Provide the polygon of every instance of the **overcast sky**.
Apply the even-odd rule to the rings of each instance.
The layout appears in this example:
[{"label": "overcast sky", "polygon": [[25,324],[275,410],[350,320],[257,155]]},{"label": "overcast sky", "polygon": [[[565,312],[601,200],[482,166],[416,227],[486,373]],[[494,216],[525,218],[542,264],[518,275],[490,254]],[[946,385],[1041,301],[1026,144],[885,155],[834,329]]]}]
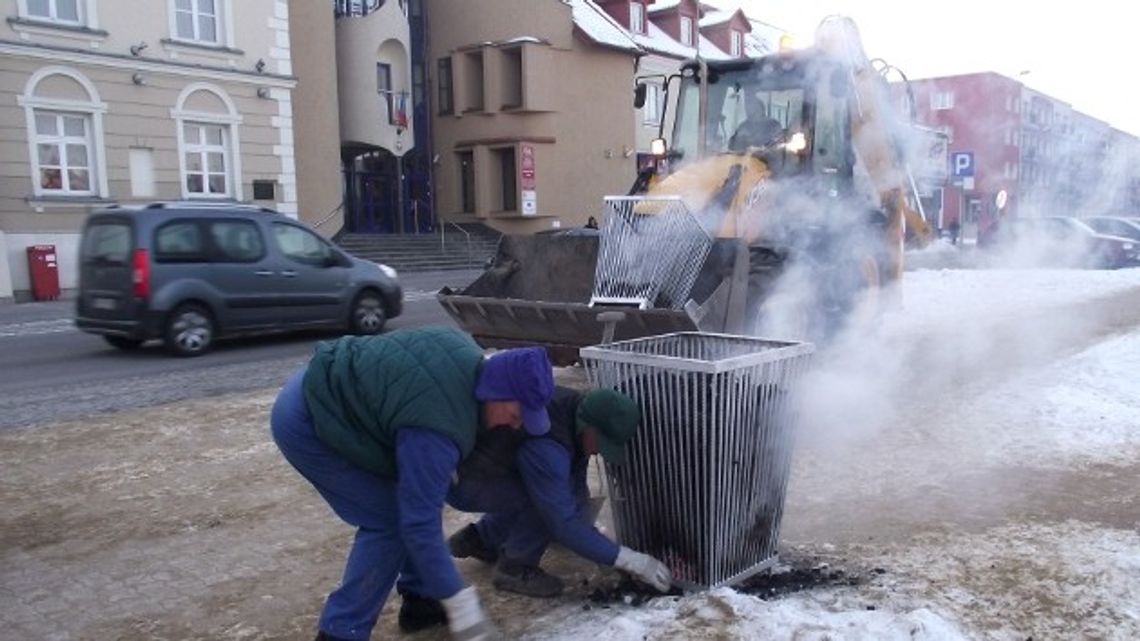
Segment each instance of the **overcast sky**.
[{"label": "overcast sky", "polygon": [[712,0],[720,7],[741,6],[749,16],[794,32],[799,44],[810,44],[812,31],[823,17],[838,13],[852,17],[859,26],[867,53],[902,69],[912,79],[991,70],[1013,78],[1023,71],[1030,72],[1020,78],[1027,86],[1069,103],[1078,110],[1135,135],[1140,135],[1140,4],[1132,0],[1085,0],[1048,7],[1048,3],[1023,0],[948,0],[936,3],[917,0]]}]

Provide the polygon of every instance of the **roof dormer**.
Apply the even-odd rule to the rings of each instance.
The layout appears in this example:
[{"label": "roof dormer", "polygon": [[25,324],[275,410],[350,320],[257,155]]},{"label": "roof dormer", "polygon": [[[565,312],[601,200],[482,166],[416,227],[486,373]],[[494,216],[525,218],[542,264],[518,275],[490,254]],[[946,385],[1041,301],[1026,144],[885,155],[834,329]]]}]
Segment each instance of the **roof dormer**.
[{"label": "roof dormer", "polygon": [[700,4],[695,0],[657,0],[648,7],[649,20],[668,35],[687,47],[695,47],[699,40]]},{"label": "roof dormer", "polygon": [[700,31],[706,38],[720,49],[735,58],[746,57],[745,42],[745,36],[753,30],[750,22],[741,10],[731,11],[720,11],[714,10],[706,12],[699,22]]},{"label": "roof dormer", "polygon": [[652,0],[594,0],[598,5],[618,23],[632,34],[643,35],[647,33],[648,22],[649,18],[647,5]]}]

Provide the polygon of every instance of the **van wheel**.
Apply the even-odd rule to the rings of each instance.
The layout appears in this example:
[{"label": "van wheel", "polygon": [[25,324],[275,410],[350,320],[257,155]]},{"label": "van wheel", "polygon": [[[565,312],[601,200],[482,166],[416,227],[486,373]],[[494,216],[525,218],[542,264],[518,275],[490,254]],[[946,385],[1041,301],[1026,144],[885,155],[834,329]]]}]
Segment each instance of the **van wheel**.
[{"label": "van wheel", "polygon": [[360,335],[371,335],[380,333],[383,329],[386,321],[386,316],[382,301],[379,295],[372,291],[366,291],[359,294],[353,303],[350,320],[350,330],[354,333]]},{"label": "van wheel", "polygon": [[176,308],[169,316],[164,332],[164,343],[168,351],[177,356],[188,357],[196,356],[206,353],[212,346],[215,335],[215,327],[210,312],[198,304],[185,304]]},{"label": "van wheel", "polygon": [[133,350],[139,348],[144,341],[140,339],[135,339],[119,336],[112,336],[108,335],[103,337],[105,341],[114,347],[123,350]]}]

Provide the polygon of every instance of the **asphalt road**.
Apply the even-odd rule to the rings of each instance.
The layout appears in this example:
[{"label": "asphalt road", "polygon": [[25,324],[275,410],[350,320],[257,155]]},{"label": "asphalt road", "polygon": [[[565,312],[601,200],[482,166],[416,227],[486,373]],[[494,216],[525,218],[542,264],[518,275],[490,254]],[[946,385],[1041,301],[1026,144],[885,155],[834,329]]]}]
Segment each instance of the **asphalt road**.
[{"label": "asphalt road", "polygon": [[[289,372],[305,361],[317,341],[335,337],[337,333],[311,332],[244,338],[220,342],[213,351],[201,357],[186,359],[168,356],[156,343],[135,352],[123,352],[110,347],[102,338],[77,331],[72,324],[72,301],[0,306],[0,429],[79,418],[87,415],[269,387],[279,384]],[[468,284],[476,275],[471,271],[403,275],[406,308],[401,316],[388,322],[389,329],[451,322],[433,296],[440,286]]]}]

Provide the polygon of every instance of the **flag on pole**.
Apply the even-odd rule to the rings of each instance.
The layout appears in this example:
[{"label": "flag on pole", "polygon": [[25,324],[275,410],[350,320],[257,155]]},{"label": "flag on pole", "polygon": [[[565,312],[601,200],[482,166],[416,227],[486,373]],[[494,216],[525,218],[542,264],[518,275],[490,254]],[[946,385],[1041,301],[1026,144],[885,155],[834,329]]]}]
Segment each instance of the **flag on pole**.
[{"label": "flag on pole", "polygon": [[407,96],[406,92],[401,92],[397,98],[397,103],[396,124],[398,128],[406,129],[408,125],[408,120],[407,116],[406,103]]}]

